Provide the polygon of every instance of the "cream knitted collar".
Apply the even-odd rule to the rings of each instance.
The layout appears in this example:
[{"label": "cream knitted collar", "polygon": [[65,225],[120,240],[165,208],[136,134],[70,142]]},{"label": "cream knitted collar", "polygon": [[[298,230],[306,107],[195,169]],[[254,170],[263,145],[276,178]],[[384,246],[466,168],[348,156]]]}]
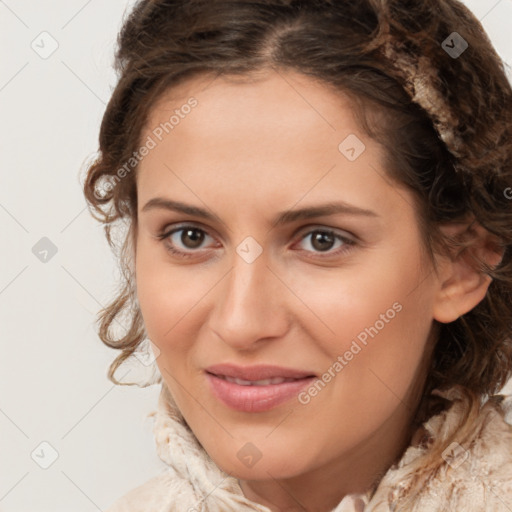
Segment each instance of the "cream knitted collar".
[{"label": "cream knitted collar", "polygon": [[[388,470],[372,494],[347,496],[330,512],[397,512],[462,510],[466,512],[512,512],[512,401],[512,395],[504,399],[495,396],[484,404],[475,418],[471,419],[471,428],[461,444],[449,444],[433,464],[425,466],[424,455],[435,448],[446,445],[450,435],[456,430],[458,421],[465,411],[461,392],[459,387],[435,394],[453,403],[448,409],[430,418],[418,434],[426,433],[427,443],[412,445],[405,451],[399,463]],[[157,409],[150,414],[155,420],[153,429],[158,456],[169,466],[170,477],[166,480],[172,483],[172,499],[167,506],[155,509],[170,512],[270,512],[269,508],[253,502],[244,496],[237,479],[220,470],[202,447],[179,411],[166,385],[162,383]],[[402,500],[412,494],[407,492],[417,481],[421,481],[421,491],[414,495],[413,505],[401,506]]]}]

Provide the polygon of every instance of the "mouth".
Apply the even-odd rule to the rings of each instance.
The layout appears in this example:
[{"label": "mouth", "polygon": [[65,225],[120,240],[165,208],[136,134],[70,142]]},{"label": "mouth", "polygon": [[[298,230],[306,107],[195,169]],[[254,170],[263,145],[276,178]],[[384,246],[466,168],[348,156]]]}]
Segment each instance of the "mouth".
[{"label": "mouth", "polygon": [[[265,365],[241,366],[230,363],[224,363],[207,367],[205,371],[219,377],[226,378],[238,379],[247,383],[264,381],[278,378],[288,380],[297,380],[302,378],[315,376],[313,372],[304,370],[278,366],[274,365]],[[240,382],[243,386],[245,383]]]},{"label": "mouth", "polygon": [[294,382],[301,379],[290,378],[278,377],[267,379],[258,380],[254,381],[231,377],[223,375],[218,375],[211,373],[209,374],[219,378],[239,385],[246,386],[265,386],[270,385],[281,384],[285,382]]},{"label": "mouth", "polygon": [[212,394],[223,404],[231,409],[244,412],[262,412],[270,410],[288,402],[299,394],[301,390],[310,385],[317,377],[310,372],[273,366],[264,366],[242,367],[231,365],[218,365],[204,370]]}]

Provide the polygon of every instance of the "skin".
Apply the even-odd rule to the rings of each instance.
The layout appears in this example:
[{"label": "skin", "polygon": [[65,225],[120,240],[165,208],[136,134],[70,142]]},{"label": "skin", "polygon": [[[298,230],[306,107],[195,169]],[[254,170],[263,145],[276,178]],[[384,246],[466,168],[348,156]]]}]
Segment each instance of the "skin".
[{"label": "skin", "polygon": [[[199,103],[142,161],[137,173],[136,287],[148,336],[161,351],[156,364],[192,431],[218,466],[238,479],[245,496],[276,511],[330,511],[347,494],[367,490],[401,454],[411,438],[411,422],[425,376],[425,369],[434,338],[434,321],[451,322],[483,299],[490,280],[476,276],[464,262],[439,257],[437,274],[424,253],[412,195],[385,176],[384,148],[363,133],[354,117],[349,99],[298,73],[271,71],[251,81],[195,78],[168,91],[152,109],[142,139],[193,95]],[[328,370],[362,330],[373,325],[397,302],[402,308],[307,405],[294,399],[268,412],[250,413],[231,410],[211,394],[203,371],[208,365],[224,362],[246,365],[265,363],[306,370],[319,375]],[[273,227],[272,220],[279,212],[331,202],[340,201],[375,212],[375,217],[335,213]],[[220,220],[211,220],[162,208],[143,209],[148,201],[157,196],[204,208],[218,216]],[[367,147],[355,161],[349,161],[337,147],[349,134],[355,134]],[[250,264],[235,251],[249,235],[261,245],[262,253]],[[315,229],[330,229],[354,242],[353,246],[336,238],[323,250],[315,241]],[[248,441],[258,448],[262,459],[249,468],[236,455]],[[157,236],[184,225],[201,229],[205,239],[199,244],[179,231],[163,240]],[[192,256],[183,259],[169,252],[169,245]]]}]

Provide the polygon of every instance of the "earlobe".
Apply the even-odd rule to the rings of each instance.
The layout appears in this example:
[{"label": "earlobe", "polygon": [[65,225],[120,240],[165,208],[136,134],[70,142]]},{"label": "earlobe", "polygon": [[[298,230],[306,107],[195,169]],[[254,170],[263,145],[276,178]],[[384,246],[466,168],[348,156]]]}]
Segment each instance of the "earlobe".
[{"label": "earlobe", "polygon": [[498,266],[503,256],[503,252],[500,248],[495,237],[474,221],[472,224],[457,225],[453,224],[442,228],[442,232],[449,238],[463,243],[464,249],[455,252],[449,257],[444,255],[439,263],[439,288],[435,299],[433,315],[438,322],[447,323],[454,321],[477,306],[484,298],[493,279],[479,269],[480,264],[484,263],[492,267]]}]

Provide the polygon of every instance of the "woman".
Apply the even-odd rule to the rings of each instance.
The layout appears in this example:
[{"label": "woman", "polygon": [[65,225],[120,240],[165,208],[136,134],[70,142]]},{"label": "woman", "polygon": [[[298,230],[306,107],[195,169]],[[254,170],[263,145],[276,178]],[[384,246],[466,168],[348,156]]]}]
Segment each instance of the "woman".
[{"label": "woman", "polygon": [[[169,469],[118,500],[108,511],[446,511],[512,510],[512,433],[509,397],[496,395],[511,375],[512,209],[512,92],[500,61],[477,20],[457,1],[218,1],[141,1],[135,5],[120,34],[116,63],[119,79],[101,125],[99,158],[89,168],[83,191],[113,248],[118,248],[125,279],[122,291],[100,317],[100,338],[121,352],[110,368],[109,378],[124,361],[138,353],[144,340],[152,340],[162,388],[153,426],[158,452]],[[131,325],[123,334],[111,332],[126,314]],[[117,246],[110,229],[119,224],[126,227]]]}]

